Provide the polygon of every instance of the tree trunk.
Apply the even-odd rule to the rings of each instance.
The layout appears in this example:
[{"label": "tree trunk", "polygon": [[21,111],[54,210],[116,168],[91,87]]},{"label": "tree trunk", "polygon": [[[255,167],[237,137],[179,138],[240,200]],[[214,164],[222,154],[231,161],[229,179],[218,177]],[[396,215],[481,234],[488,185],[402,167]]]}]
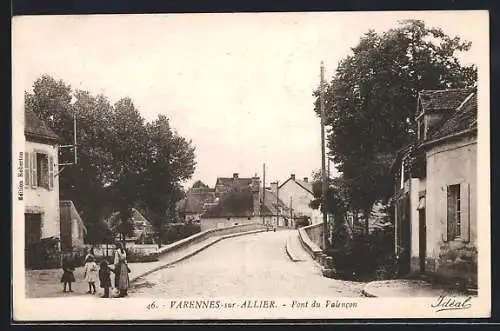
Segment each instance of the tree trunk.
[{"label": "tree trunk", "polygon": [[163,222],[161,222],[159,227],[158,244],[158,248],[161,248],[162,242],[162,238],[163,226]]},{"label": "tree trunk", "polygon": [[365,219],[365,231],[366,235],[369,235],[369,220],[370,212],[365,211],[364,215]]}]

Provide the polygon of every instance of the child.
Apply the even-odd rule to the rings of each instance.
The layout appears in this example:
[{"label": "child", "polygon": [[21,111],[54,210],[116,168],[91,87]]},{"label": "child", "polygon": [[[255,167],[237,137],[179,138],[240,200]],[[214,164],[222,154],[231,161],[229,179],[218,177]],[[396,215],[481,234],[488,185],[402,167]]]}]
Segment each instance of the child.
[{"label": "child", "polygon": [[[61,278],[61,282],[65,285],[64,286],[63,292],[74,292],[73,291],[71,287],[71,283],[76,281],[75,280],[74,274],[73,272],[75,268],[74,269],[74,264],[71,260],[67,259],[65,259],[62,266],[63,270],[63,274]],[[67,291],[66,288],[68,284],[69,290]]]},{"label": "child", "polygon": [[107,260],[103,260],[100,265],[99,273],[100,287],[104,289],[104,293],[103,298],[109,298],[109,290],[111,286],[111,283],[110,272],[114,272],[113,271],[108,264]]},{"label": "child", "polygon": [[89,290],[87,293],[91,294],[95,294],[96,292],[95,282],[97,281],[98,272],[98,268],[93,256],[89,256],[86,263],[85,264],[85,271],[84,276],[89,285]]}]

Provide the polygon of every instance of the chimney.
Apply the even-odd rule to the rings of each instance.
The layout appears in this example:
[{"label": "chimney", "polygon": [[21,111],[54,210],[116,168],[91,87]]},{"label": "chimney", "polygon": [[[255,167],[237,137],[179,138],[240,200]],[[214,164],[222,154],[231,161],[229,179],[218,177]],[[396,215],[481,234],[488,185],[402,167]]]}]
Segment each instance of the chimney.
[{"label": "chimney", "polygon": [[271,191],[274,193],[276,193],[278,189],[278,182],[273,182],[269,185],[271,185]]},{"label": "chimney", "polygon": [[233,173],[233,179],[238,179],[239,175],[238,173]]},{"label": "chimney", "polygon": [[291,174],[290,176],[292,180],[295,180],[295,174]]},{"label": "chimney", "polygon": [[303,181],[307,183],[308,181],[308,177],[304,177],[303,180]]}]

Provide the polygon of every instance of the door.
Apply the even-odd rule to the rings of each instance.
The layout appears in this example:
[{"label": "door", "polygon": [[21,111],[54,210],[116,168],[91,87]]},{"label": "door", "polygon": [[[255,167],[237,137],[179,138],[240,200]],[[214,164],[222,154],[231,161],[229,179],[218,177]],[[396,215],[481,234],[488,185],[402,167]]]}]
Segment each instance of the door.
[{"label": "door", "polygon": [[398,214],[399,224],[399,234],[400,238],[399,245],[399,264],[400,274],[405,275],[410,272],[411,236],[411,228],[410,211],[411,213],[409,195],[405,194],[403,198],[399,202]]},{"label": "door", "polygon": [[29,213],[25,213],[25,263],[26,267],[30,267],[34,265],[38,262],[37,259],[37,244],[40,243],[41,237],[41,214]]},{"label": "door", "polygon": [[423,274],[425,273],[426,247],[426,228],[425,209],[419,209],[419,255],[420,273]]}]

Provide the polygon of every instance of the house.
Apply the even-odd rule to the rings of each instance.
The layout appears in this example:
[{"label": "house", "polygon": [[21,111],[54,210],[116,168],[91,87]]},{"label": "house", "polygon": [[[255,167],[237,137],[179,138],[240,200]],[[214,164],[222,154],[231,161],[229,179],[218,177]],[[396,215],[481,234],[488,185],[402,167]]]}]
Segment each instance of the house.
[{"label": "house", "polygon": [[[130,219],[132,226],[132,234],[126,237],[124,241],[131,242],[139,242],[147,238],[151,239],[154,238],[154,232],[152,224],[136,209],[132,207],[131,212]],[[116,234],[116,240],[120,240],[118,226],[120,225],[119,212],[113,212],[105,221],[112,232]]]},{"label": "house", "polygon": [[[60,239],[59,184],[57,173],[58,155],[58,136],[31,110],[25,108],[25,125],[24,129],[25,139],[24,166],[25,233],[25,263],[28,268],[37,262],[37,246],[44,239],[49,238]],[[54,249],[59,250],[60,246]]]},{"label": "house", "polygon": [[61,248],[62,252],[66,252],[83,251],[85,248],[84,237],[87,232],[87,230],[85,226],[72,201],[68,200],[60,200],[60,218]]},{"label": "house", "polygon": [[306,177],[301,180],[296,178],[295,174],[291,174],[291,176],[276,189],[280,197],[285,203],[288,210],[291,211],[291,218],[301,217],[305,217],[309,218],[312,224],[316,224],[322,222],[322,213],[318,210],[312,209],[309,205],[314,198],[312,183]]},{"label": "house", "polygon": [[198,180],[186,193],[186,197],[178,202],[177,208],[180,214],[184,215],[184,221],[189,223],[190,222],[194,222],[199,223],[201,218],[202,214],[211,207],[217,204],[218,200],[215,196],[215,189],[211,188],[199,181]]},{"label": "house", "polygon": [[218,202],[210,207],[201,215],[200,224],[202,231],[215,228],[221,228],[235,225],[253,223],[262,221],[259,217],[261,213],[261,201],[262,191],[260,187],[260,181],[259,177],[255,176],[251,178],[241,178],[238,173],[234,173],[232,177],[221,177],[217,178],[215,188],[215,196]]},{"label": "house", "polygon": [[292,227],[292,223],[290,214],[290,210],[286,204],[279,195],[278,182],[272,182],[270,188],[266,188],[266,192],[262,199],[265,207],[263,211],[265,217],[268,218],[268,223],[274,225],[278,227]]},{"label": "house", "polygon": [[396,192],[392,199],[394,203],[396,253],[400,258],[400,267],[403,272],[413,272],[432,275],[440,279],[450,280],[471,286],[477,281],[477,195],[476,191],[477,183],[477,91],[475,87],[470,89],[434,90],[424,90],[419,93],[416,119],[418,124],[417,140],[399,151],[393,169],[395,174]]}]

